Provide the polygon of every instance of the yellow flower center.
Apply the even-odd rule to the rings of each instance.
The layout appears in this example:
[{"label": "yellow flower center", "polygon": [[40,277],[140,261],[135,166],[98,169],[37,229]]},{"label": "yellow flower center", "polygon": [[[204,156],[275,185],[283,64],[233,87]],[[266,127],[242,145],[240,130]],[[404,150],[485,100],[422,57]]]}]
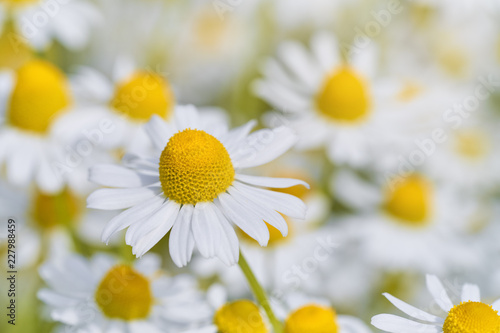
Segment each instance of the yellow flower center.
[{"label": "yellow flower center", "polygon": [[119,265],[112,268],[105,276],[100,283],[95,294],[95,299],[99,307],[107,318],[118,319],[129,321],[148,318],[154,302],[150,283],[147,278],[142,275],[129,266],[125,265]]},{"label": "yellow flower center", "polygon": [[353,123],[362,119],[367,116],[370,108],[369,97],[367,86],[359,75],[348,67],[344,67],[332,74],[325,82],[320,92],[316,98],[316,103],[319,110],[322,114],[335,121],[342,122]]},{"label": "yellow flower center", "polygon": [[457,305],[450,310],[443,326],[443,333],[500,333],[500,317],[496,311],[489,305],[479,302],[470,302],[463,302]]},{"label": "yellow flower center", "polygon": [[409,82],[404,85],[402,90],[398,93],[396,99],[402,102],[409,102],[415,99],[418,95],[422,93],[423,89],[420,85],[417,84],[412,82]]},{"label": "yellow flower center", "polygon": [[9,21],[4,24],[4,29],[0,37],[0,68],[9,68],[16,69],[29,60],[33,55],[30,47],[24,38],[20,38],[14,26],[13,22]]},{"label": "yellow flower center", "polygon": [[45,194],[39,191],[36,192],[33,203],[32,214],[34,220],[37,225],[43,229],[49,229],[56,226],[66,225],[67,226],[73,224],[81,211],[81,207],[77,197],[67,189],[65,189],[57,194],[53,195]]},{"label": "yellow flower center", "polygon": [[0,3],[5,3],[9,5],[22,5],[36,3],[40,1],[41,0],[0,0]]},{"label": "yellow flower center", "polygon": [[195,204],[199,202],[213,201],[218,195],[226,191],[234,180],[235,172],[229,154],[223,144],[210,134],[200,130],[187,129],[172,136],[161,155],[159,168],[161,185],[166,196],[180,204]]},{"label": "yellow flower center", "polygon": [[219,333],[267,333],[269,330],[261,313],[257,305],[250,301],[246,300],[239,300],[234,302],[228,303],[221,307],[216,313],[214,317],[214,323],[217,327]]},{"label": "yellow flower center", "polygon": [[118,85],[115,91],[115,95],[111,101],[111,107],[137,121],[144,122],[150,119],[151,116],[155,114],[163,118],[168,118],[175,104],[173,94],[167,81],[157,74],[145,71],[143,72],[137,72],[124,82]]},{"label": "yellow flower center", "polygon": [[430,184],[422,177],[415,175],[413,175],[402,180],[395,184],[392,189],[387,190],[385,208],[387,212],[405,224],[415,226],[422,226],[427,224],[430,211],[432,190]]},{"label": "yellow flower center", "polygon": [[456,140],[456,148],[460,155],[468,159],[475,160],[479,159],[487,155],[488,149],[488,142],[484,134],[478,131],[468,130],[457,133]]},{"label": "yellow flower center", "polygon": [[287,319],[285,323],[285,333],[337,333],[339,330],[335,312],[332,308],[316,305],[307,305],[293,312]]},{"label": "yellow flower center", "polygon": [[70,103],[69,91],[67,81],[63,73],[57,68],[48,62],[40,60],[32,60],[23,65],[17,72],[17,79],[10,100],[7,112],[7,118],[10,124],[24,130],[40,133],[45,133],[48,129],[57,115],[63,111]]}]

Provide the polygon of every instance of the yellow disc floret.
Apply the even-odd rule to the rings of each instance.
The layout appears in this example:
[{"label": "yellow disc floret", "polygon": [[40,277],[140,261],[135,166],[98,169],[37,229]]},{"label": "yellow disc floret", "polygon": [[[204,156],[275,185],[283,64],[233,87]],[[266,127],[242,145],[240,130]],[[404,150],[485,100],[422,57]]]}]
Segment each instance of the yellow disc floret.
[{"label": "yellow disc floret", "polygon": [[339,330],[335,311],[332,308],[313,304],[302,307],[292,313],[287,319],[285,325],[285,333],[337,333]]},{"label": "yellow disc floret", "polygon": [[456,150],[460,155],[469,160],[478,160],[487,155],[489,150],[488,141],[486,137],[482,132],[473,130],[465,130],[457,133],[455,143]]},{"label": "yellow disc floret", "polygon": [[479,302],[470,302],[463,302],[457,305],[450,310],[443,326],[443,333],[500,333],[500,317],[496,311],[489,305]]},{"label": "yellow disc floret", "polygon": [[10,124],[21,129],[41,133],[46,132],[57,115],[63,111],[70,103],[69,91],[67,81],[64,75],[58,68],[47,62],[39,60],[33,60],[28,62],[18,69],[15,84],[8,107],[7,114],[7,119]]},{"label": "yellow disc floret", "polygon": [[325,82],[320,92],[316,97],[316,103],[320,113],[333,120],[339,122],[353,123],[366,117],[369,112],[370,106],[368,90],[366,85],[358,74],[348,67],[344,67],[332,74]]},{"label": "yellow disc floret", "polygon": [[170,114],[174,104],[174,98],[169,85],[167,81],[159,75],[151,72],[142,71],[134,74],[127,80],[117,86],[113,99],[111,101],[111,107],[121,113],[125,114],[135,121],[143,122],[149,120],[152,115],[157,115],[163,118],[167,118]]},{"label": "yellow disc floret", "polygon": [[267,333],[269,330],[261,313],[257,305],[250,301],[246,300],[239,300],[234,302],[228,303],[221,307],[216,313],[214,317],[214,323],[217,327],[219,333]]},{"label": "yellow disc floret", "polygon": [[166,196],[180,204],[195,204],[199,202],[213,201],[218,195],[226,191],[234,180],[235,172],[229,154],[223,144],[210,134],[200,130],[187,129],[172,136],[161,155],[159,168],[161,185]]},{"label": "yellow disc floret", "polygon": [[421,226],[427,224],[430,211],[432,190],[430,185],[424,178],[417,175],[413,175],[401,180],[395,184],[392,189],[387,190],[385,208],[387,212],[402,222],[408,225]]},{"label": "yellow disc floret", "polygon": [[67,226],[73,224],[79,215],[81,207],[77,198],[67,189],[64,190],[57,194],[45,194],[39,191],[36,192],[33,202],[32,212],[35,223],[43,229],[49,229],[56,226],[66,225]]},{"label": "yellow disc floret", "polygon": [[125,265],[119,265],[114,267],[104,276],[97,289],[95,295],[96,302],[105,316],[112,319],[119,319],[128,321],[135,320],[144,319],[148,317],[152,308],[154,301],[149,280],[129,266]]}]

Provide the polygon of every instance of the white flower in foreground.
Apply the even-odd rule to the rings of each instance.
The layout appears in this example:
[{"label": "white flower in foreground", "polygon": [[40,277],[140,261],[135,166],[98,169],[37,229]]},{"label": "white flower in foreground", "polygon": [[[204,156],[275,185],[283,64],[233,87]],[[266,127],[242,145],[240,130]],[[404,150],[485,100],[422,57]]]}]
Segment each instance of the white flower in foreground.
[{"label": "white flower in foreground", "polygon": [[262,246],[266,246],[271,236],[264,220],[286,236],[289,229],[281,213],[296,218],[305,218],[306,206],[301,200],[291,195],[262,188],[284,188],[299,185],[309,186],[304,182],[295,179],[259,177],[240,174],[239,170],[257,166],[267,163],[284,153],[295,143],[296,139],[291,130],[283,127],[272,130],[261,130],[249,135],[255,125],[253,121],[228,132],[216,132],[211,124],[208,129],[193,106],[176,108],[173,122],[168,124],[155,115],[145,127],[156,149],[156,155],[151,157],[125,156],[124,166],[105,165],[93,167],[90,171],[90,180],[101,185],[114,188],[99,189],[88,197],[88,207],[107,210],[130,208],[111,220],[104,229],[102,238],[106,243],[114,233],[127,227],[126,242],[133,247],[133,252],[138,258],[148,251],[171,230],[169,244],[171,257],[178,266],[184,266],[190,261],[195,245],[205,258],[218,257],[228,265],[236,263],[239,257],[238,239],[231,223],[235,224]]},{"label": "white flower in foreground", "polygon": [[64,183],[62,178],[51,165],[55,161],[64,161],[64,144],[54,138],[53,131],[54,125],[61,115],[68,112],[71,105],[71,99],[68,83],[65,76],[57,67],[43,60],[32,60],[27,62],[14,73],[5,72],[0,75],[0,117],[4,117],[5,124],[0,127],[0,165],[6,164],[6,178],[8,182],[17,186],[29,186],[33,180],[43,192],[53,193],[60,191]]},{"label": "white flower in foreground", "polygon": [[0,2],[0,33],[3,26],[9,23],[9,19],[12,19],[16,31],[9,36],[14,42],[25,41],[32,47],[37,50],[42,50],[50,47],[54,40],[58,41],[67,48],[73,50],[78,50],[83,48],[89,42],[92,30],[100,21],[100,14],[91,1],[83,0],[59,1],[48,3],[46,1],[30,0],[26,1],[10,0]]},{"label": "white flower in foreground", "polygon": [[38,296],[49,308],[50,315],[53,320],[63,323],[67,328],[79,332],[178,332],[204,324],[209,318],[211,310],[196,289],[194,280],[185,275],[169,278],[160,271],[160,258],[154,255],[147,255],[133,265],[124,264],[104,254],[98,254],[89,260],[77,255],[69,256],[62,260],[44,264],[40,269],[40,274],[49,287],[39,290]]},{"label": "white flower in foreground", "polygon": [[384,331],[393,333],[408,332],[431,333],[496,333],[500,331],[500,317],[497,312],[500,308],[500,300],[495,301],[492,305],[481,302],[479,286],[469,284],[465,284],[462,289],[461,296],[461,302],[455,305],[452,302],[441,282],[436,276],[427,275],[427,288],[433,297],[435,302],[446,314],[446,316],[437,316],[414,307],[388,294],[383,295],[395,306],[413,319],[408,319],[393,315],[387,314],[380,314],[372,318],[372,324],[376,327]]}]

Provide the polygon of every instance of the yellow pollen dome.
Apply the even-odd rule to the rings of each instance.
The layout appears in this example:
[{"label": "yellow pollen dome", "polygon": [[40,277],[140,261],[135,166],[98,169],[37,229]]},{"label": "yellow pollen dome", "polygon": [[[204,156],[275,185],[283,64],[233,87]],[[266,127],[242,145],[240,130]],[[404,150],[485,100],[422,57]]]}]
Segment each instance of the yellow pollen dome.
[{"label": "yellow pollen dome", "polygon": [[464,157],[471,160],[476,160],[487,155],[488,149],[488,143],[487,139],[484,134],[478,131],[468,130],[457,133],[456,140],[456,150]]},{"label": "yellow pollen dome", "polygon": [[187,129],[172,136],[161,155],[159,169],[160,179],[164,194],[169,198],[181,204],[195,204],[199,202],[213,201],[218,195],[226,191],[234,180],[235,172],[229,154],[223,144],[210,134],[200,130]]},{"label": "yellow pollen dome", "polygon": [[221,307],[216,313],[214,317],[214,323],[217,327],[219,333],[267,333],[269,330],[261,313],[257,305],[250,301],[246,300],[239,300],[234,302],[228,303]]},{"label": "yellow pollen dome", "polygon": [[0,3],[6,3],[10,5],[23,5],[27,4],[36,3],[40,1],[41,0],[0,0]]},{"label": "yellow pollen dome", "polygon": [[393,188],[387,190],[385,208],[388,213],[397,218],[403,223],[407,225],[418,226],[422,226],[427,224],[430,212],[432,189],[430,184],[423,178],[417,175],[413,175],[403,179],[395,184]]},{"label": "yellow pollen dome", "polygon": [[40,133],[45,133],[48,129],[57,115],[65,109],[70,103],[70,99],[67,80],[63,73],[56,67],[46,61],[38,60],[30,60],[18,69],[15,85],[9,103],[7,113],[7,120],[11,125],[24,130]]},{"label": "yellow pollen dome", "polygon": [[500,333],[500,317],[496,311],[489,305],[479,302],[470,302],[463,302],[457,305],[450,310],[443,326],[443,333]]},{"label": "yellow pollen dome", "polygon": [[169,117],[175,103],[173,94],[167,81],[159,75],[151,72],[139,71],[134,74],[127,80],[118,85],[115,91],[114,97],[111,101],[111,107],[121,113],[125,114],[135,121],[144,122],[149,120],[153,115],[157,115],[165,119]]},{"label": "yellow pollen dome", "polygon": [[320,113],[335,121],[341,122],[352,123],[359,121],[366,117],[370,110],[370,105],[368,87],[361,77],[355,72],[351,68],[343,67],[332,74],[325,82],[320,92],[316,97],[316,103]]},{"label": "yellow pollen dome", "polygon": [[53,227],[63,225],[67,226],[73,224],[79,215],[81,208],[77,197],[67,189],[64,190],[57,194],[45,194],[39,191],[37,191],[33,200],[32,215],[36,224],[43,229],[49,229]]},{"label": "yellow pollen dome", "polygon": [[99,307],[107,318],[118,319],[129,321],[148,318],[154,302],[150,283],[146,277],[139,273],[129,266],[125,265],[119,265],[112,268],[105,276],[100,283],[95,294],[95,299]]},{"label": "yellow pollen dome", "polygon": [[287,319],[285,323],[285,333],[337,333],[339,330],[335,311],[331,308],[317,305],[307,305],[293,312]]}]

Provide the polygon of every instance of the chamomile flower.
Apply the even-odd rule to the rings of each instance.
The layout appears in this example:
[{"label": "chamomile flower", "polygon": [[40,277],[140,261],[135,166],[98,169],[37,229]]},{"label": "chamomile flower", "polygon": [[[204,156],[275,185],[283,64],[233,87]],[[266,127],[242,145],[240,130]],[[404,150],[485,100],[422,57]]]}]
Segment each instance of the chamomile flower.
[{"label": "chamomile flower", "polygon": [[305,218],[306,207],[300,199],[288,194],[271,191],[262,187],[285,188],[301,184],[307,186],[305,182],[293,179],[258,177],[241,174],[239,170],[265,164],[284,153],[295,143],[296,139],[291,130],[283,127],[272,130],[261,130],[249,135],[256,122],[252,121],[229,132],[221,131],[211,125],[207,128],[194,107],[177,107],[172,123],[167,123],[158,117],[153,117],[145,127],[155,147],[155,157],[125,156],[124,166],[102,165],[90,169],[90,179],[96,183],[110,188],[97,190],[88,197],[88,207],[107,210],[129,208],[111,220],[104,229],[102,238],[105,242],[117,231],[127,228],[126,241],[132,248],[133,253],[138,257],[142,256],[170,231],[169,245],[171,257],[177,266],[184,266],[190,261],[195,245],[204,257],[218,257],[228,265],[236,263],[239,257],[238,239],[231,223],[235,224],[248,235],[258,241],[261,246],[267,246],[270,236],[265,221],[287,236],[288,227],[281,213],[296,218]]},{"label": "chamomile flower", "polygon": [[349,60],[344,62],[341,56],[340,47],[333,36],[320,33],[313,36],[311,43],[311,53],[296,42],[285,42],[279,49],[278,60],[271,59],[266,62],[263,70],[266,78],[257,81],[254,86],[255,92],[284,115],[284,119],[277,114],[270,122],[281,121],[296,130],[300,138],[296,148],[307,149],[325,146],[329,157],[333,162],[355,166],[363,166],[373,159],[374,142],[384,143],[390,135],[402,129],[400,113],[391,112],[381,104],[385,97],[389,97],[393,92],[392,84],[376,79],[377,50],[373,43],[367,48],[353,53]]},{"label": "chamomile flower", "polygon": [[184,275],[168,277],[160,269],[161,261],[159,257],[149,254],[132,265],[123,263],[105,254],[96,254],[89,260],[77,255],[72,255],[60,260],[47,262],[40,269],[40,275],[48,287],[40,290],[37,295],[49,308],[50,317],[55,321],[62,323],[66,328],[81,332],[141,332],[145,330],[149,332],[179,332],[205,323],[210,314],[209,308],[198,291],[194,280]]},{"label": "chamomile flower", "polygon": [[[53,128],[62,115],[69,112],[72,101],[68,83],[66,77],[57,67],[45,61],[36,59],[27,62],[14,73],[8,72],[3,73],[1,81],[0,114],[4,119],[5,124],[0,127],[0,165],[5,165],[7,181],[13,184],[26,187],[34,181],[42,191],[53,193],[60,191],[64,184],[63,178],[53,166],[53,161],[64,161],[64,144],[54,138]],[[69,131],[76,127],[72,126],[65,129]]]},{"label": "chamomile flower", "polygon": [[31,45],[35,50],[43,50],[47,48],[56,40],[69,49],[76,50],[82,49],[90,40],[92,29],[99,23],[100,17],[99,13],[91,2],[86,0],[76,0],[46,4],[39,0],[28,0],[24,1],[10,0],[0,2],[0,29],[12,19],[15,27],[14,39],[25,41]]},{"label": "chamomile flower", "polygon": [[[168,121],[173,116],[176,100],[173,89],[167,79],[160,74],[150,69],[139,69],[129,58],[121,57],[116,63],[113,69],[112,79],[108,79],[105,75],[96,70],[86,67],[81,68],[72,78],[72,86],[75,92],[75,97],[82,106],[80,112],[68,116],[63,119],[64,123],[80,123],[84,127],[97,128],[103,119],[109,120],[113,125],[113,132],[108,134],[102,145],[106,148],[120,149],[129,153],[144,154],[144,150],[152,148],[151,142],[143,129],[144,125],[154,114]],[[225,113],[217,108],[203,108],[203,116],[207,122],[212,121],[214,126],[226,126],[227,122]],[[70,137],[65,140],[74,140],[74,136],[69,133]]]},{"label": "chamomile flower", "polygon": [[500,308],[500,300],[495,301],[492,305],[481,302],[480,291],[478,285],[468,284],[463,285],[460,298],[460,303],[454,304],[450,298],[442,283],[436,276],[428,275],[426,280],[428,289],[435,302],[446,315],[444,316],[437,316],[410,305],[389,294],[383,294],[391,303],[404,313],[413,319],[408,319],[394,315],[388,314],[380,314],[372,318],[372,325],[386,332],[398,333],[403,332],[452,333],[471,333],[475,332],[490,333],[498,332],[500,329],[500,317],[497,312]]},{"label": "chamomile flower", "polygon": [[472,244],[466,249],[461,245],[466,239],[468,225],[469,207],[461,207],[455,195],[450,191],[440,188],[423,173],[414,173],[403,177],[390,178],[379,193],[379,199],[371,211],[367,209],[361,214],[342,218],[342,223],[338,223],[338,232],[344,233],[346,239],[354,240],[353,245],[359,246],[362,254],[368,262],[380,269],[392,271],[405,270],[421,272],[425,271],[442,272],[460,267],[472,267],[479,262],[481,252]]}]

